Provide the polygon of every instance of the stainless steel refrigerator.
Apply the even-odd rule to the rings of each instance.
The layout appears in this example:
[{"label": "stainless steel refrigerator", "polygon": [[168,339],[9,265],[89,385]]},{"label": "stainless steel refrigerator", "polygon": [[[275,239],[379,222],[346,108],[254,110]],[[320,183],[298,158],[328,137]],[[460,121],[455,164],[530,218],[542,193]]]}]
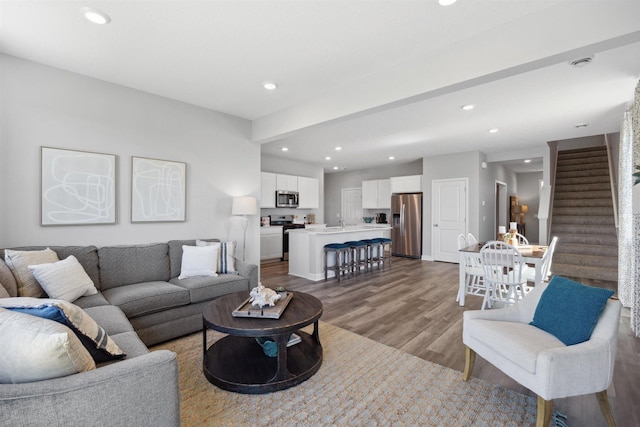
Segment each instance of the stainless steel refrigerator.
[{"label": "stainless steel refrigerator", "polygon": [[392,243],[392,255],[414,258],[421,258],[422,252],[422,193],[407,193],[405,194],[393,194],[391,200],[391,205],[392,229],[391,233]]}]

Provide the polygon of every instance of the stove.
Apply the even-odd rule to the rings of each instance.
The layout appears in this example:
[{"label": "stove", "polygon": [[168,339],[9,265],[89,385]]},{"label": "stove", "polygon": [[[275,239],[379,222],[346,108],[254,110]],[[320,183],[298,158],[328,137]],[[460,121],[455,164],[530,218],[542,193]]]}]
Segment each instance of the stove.
[{"label": "stove", "polygon": [[288,260],[289,246],[289,237],[288,230],[292,229],[303,228],[305,227],[305,224],[298,224],[293,222],[293,215],[271,215],[271,225],[283,226],[283,252],[281,260]]}]

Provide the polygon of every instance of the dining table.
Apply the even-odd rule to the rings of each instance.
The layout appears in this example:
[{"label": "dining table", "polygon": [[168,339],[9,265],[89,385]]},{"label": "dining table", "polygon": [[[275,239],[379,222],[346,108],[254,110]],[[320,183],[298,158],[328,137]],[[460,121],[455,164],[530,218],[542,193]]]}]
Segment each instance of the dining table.
[{"label": "dining table", "polygon": [[[468,258],[473,258],[477,259],[477,265],[482,265],[480,252],[485,243],[478,243],[459,250],[459,279],[458,300],[460,306],[464,306],[465,302],[466,274],[466,270],[465,266]],[[533,267],[535,271],[534,285],[538,285],[542,283],[542,269],[543,257],[549,246],[533,244],[515,246],[522,256],[525,263]]]}]

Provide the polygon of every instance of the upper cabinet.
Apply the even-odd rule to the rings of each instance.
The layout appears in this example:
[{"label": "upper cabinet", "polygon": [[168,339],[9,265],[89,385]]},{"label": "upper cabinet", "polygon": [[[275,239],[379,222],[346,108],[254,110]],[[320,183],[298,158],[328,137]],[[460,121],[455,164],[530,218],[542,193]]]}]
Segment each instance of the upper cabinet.
[{"label": "upper cabinet", "polygon": [[304,177],[297,177],[297,186],[299,194],[299,203],[298,208],[307,209],[318,209],[320,204],[319,185],[319,180],[314,178]]},{"label": "upper cabinet", "polygon": [[276,174],[271,173],[261,172],[261,208],[276,208],[276,200],[275,195],[276,189]]},{"label": "upper cabinet", "polygon": [[298,190],[298,177],[296,176],[276,174],[276,190],[285,191],[292,191],[296,192],[300,190]]},{"label": "upper cabinet", "polygon": [[362,207],[366,209],[390,209],[391,198],[390,183],[390,179],[382,179],[380,180],[370,180],[362,182]]},{"label": "upper cabinet", "polygon": [[422,175],[410,175],[412,176],[392,177],[391,176],[390,181],[391,193],[401,193],[422,192]]}]

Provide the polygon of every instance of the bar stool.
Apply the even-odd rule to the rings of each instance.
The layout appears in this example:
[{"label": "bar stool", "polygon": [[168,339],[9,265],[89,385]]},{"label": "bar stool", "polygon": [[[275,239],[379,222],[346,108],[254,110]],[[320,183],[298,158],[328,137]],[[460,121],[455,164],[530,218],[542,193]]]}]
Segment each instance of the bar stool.
[{"label": "bar stool", "polygon": [[365,273],[368,269],[368,248],[367,243],[360,241],[348,241],[344,243],[350,246],[351,256],[351,268],[354,273],[361,273],[361,267],[365,267],[364,268]]},{"label": "bar stool", "polygon": [[[337,243],[332,243],[324,246],[325,258],[325,280],[328,280],[328,270],[334,271],[339,283],[340,279],[341,273],[349,272],[350,267],[349,260],[350,246],[345,244]],[[329,267],[329,255],[334,254],[334,265]]]},{"label": "bar stool", "polygon": [[371,240],[379,242],[381,246],[381,252],[380,257],[382,261],[383,269],[387,259],[389,263],[389,267],[391,267],[391,263],[392,253],[391,255],[392,247],[392,239],[382,237],[384,238],[376,238]]},{"label": "bar stool", "polygon": [[380,260],[381,260],[380,256],[381,252],[380,251],[383,246],[378,242],[373,239],[365,239],[360,241],[367,244],[367,257],[369,266],[369,270],[373,269],[374,264],[377,265],[378,269],[380,268]]}]

